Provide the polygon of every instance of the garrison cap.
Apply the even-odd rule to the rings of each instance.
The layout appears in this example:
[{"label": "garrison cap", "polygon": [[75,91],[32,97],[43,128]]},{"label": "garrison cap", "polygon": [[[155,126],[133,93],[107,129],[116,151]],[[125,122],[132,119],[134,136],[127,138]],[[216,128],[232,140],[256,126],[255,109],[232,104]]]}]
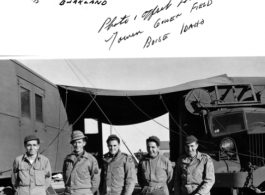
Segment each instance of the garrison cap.
[{"label": "garrison cap", "polygon": [[160,139],[159,138],[155,136],[153,136],[149,137],[146,141],[147,143],[151,141],[152,141],[156,142],[159,147],[160,145]]},{"label": "garrison cap", "polygon": [[194,142],[197,142],[198,141],[196,137],[192,135],[186,137],[185,144],[190,144]]},{"label": "garrison cap", "polygon": [[118,136],[114,134],[113,134],[109,136],[107,140],[107,143],[112,140],[116,140],[119,144],[120,142],[120,140]]},{"label": "garrison cap", "polygon": [[71,140],[70,144],[72,144],[73,141],[85,138],[87,142],[87,136],[84,135],[83,132],[79,131],[81,130],[76,130],[74,131],[73,131],[71,136]]},{"label": "garrison cap", "polygon": [[40,143],[40,139],[35,135],[28,135],[30,136],[26,136],[24,140],[24,144],[25,144],[29,141],[35,140],[39,141],[37,142]]}]

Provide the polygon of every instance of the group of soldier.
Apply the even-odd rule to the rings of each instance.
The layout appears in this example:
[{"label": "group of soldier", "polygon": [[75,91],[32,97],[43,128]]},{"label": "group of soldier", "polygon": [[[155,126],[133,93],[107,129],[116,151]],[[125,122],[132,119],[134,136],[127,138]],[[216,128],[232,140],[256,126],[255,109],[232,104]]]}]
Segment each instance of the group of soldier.
[{"label": "group of soldier", "polygon": [[[131,195],[137,182],[141,188],[141,195],[170,195],[172,188],[168,188],[169,184],[173,182],[174,192],[175,195],[209,195],[215,180],[213,163],[211,159],[207,154],[201,153],[197,150],[198,146],[198,142],[197,138],[191,135],[186,137],[185,144],[185,150],[186,154],[182,156],[176,161],[175,172],[169,159],[161,154],[159,150],[160,145],[160,141],[158,137],[154,136],[149,137],[146,141],[146,145],[148,154],[141,158],[136,172],[133,158],[120,150],[120,139],[115,135],[110,135],[106,141],[108,146],[109,152],[103,156],[103,165],[100,171],[97,161],[95,157],[83,150],[87,142],[87,138],[81,131],[77,130],[72,133],[70,142],[73,147],[73,152],[65,157],[63,168],[63,178],[65,186],[64,195],[91,195],[97,192],[101,195]],[[40,145],[40,139],[34,135],[25,137],[24,144],[27,153],[16,158],[13,165],[12,180],[13,188],[18,195],[46,195],[46,190],[50,185],[52,173],[49,160],[38,152]]]}]

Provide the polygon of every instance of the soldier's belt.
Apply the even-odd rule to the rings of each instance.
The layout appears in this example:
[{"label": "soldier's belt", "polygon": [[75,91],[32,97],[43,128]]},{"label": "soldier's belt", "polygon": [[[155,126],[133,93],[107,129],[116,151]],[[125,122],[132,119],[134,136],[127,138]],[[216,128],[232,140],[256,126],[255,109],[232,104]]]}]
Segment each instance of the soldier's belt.
[{"label": "soldier's belt", "polygon": [[186,187],[192,186],[191,187],[195,186],[196,187],[200,185],[198,184],[185,184]]},{"label": "soldier's belt", "polygon": [[144,184],[145,186],[156,187],[162,187],[167,183],[163,183],[151,182],[145,182]]}]

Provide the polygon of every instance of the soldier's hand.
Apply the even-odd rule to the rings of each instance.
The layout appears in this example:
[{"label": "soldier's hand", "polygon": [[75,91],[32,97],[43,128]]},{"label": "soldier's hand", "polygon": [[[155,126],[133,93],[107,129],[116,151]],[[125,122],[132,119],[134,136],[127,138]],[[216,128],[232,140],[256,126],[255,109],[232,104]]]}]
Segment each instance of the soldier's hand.
[{"label": "soldier's hand", "polygon": [[261,194],[265,193],[265,191],[261,191],[260,189],[256,188],[255,191],[257,194]]}]

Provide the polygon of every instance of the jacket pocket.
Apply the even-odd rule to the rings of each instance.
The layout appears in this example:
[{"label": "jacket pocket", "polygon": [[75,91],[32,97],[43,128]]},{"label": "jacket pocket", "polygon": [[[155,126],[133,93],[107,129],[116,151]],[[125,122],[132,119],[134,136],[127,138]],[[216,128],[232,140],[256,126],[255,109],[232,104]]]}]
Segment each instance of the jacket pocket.
[{"label": "jacket pocket", "polygon": [[116,172],[115,170],[115,172],[119,174],[119,176],[124,176],[124,167],[122,166],[118,166],[120,167],[115,167]]},{"label": "jacket pocket", "polygon": [[80,175],[82,179],[90,179],[90,172],[88,168],[88,167],[83,168],[85,169],[81,169],[81,173],[79,170],[79,175]]},{"label": "jacket pocket", "polygon": [[113,168],[112,166],[112,175],[117,182],[122,183],[124,182],[125,173],[124,172],[124,168],[123,164],[116,164],[116,166],[115,164]]},{"label": "jacket pocket", "polygon": [[40,164],[36,164],[38,165],[34,166],[34,173],[35,179],[35,183],[37,186],[41,186],[45,185],[45,171],[44,167],[41,167]]},{"label": "jacket pocket", "polygon": [[159,167],[156,167],[155,174],[158,181],[166,181],[167,179],[166,173],[164,169]]},{"label": "jacket pocket", "polygon": [[19,184],[22,186],[26,186],[30,184],[29,168],[27,164],[22,162],[19,166],[18,170],[20,171],[18,173],[19,177],[19,181],[20,179]]},{"label": "jacket pocket", "polygon": [[204,170],[204,167],[202,166],[197,166],[199,167],[195,168],[195,170],[194,170],[196,174],[202,174]]}]

